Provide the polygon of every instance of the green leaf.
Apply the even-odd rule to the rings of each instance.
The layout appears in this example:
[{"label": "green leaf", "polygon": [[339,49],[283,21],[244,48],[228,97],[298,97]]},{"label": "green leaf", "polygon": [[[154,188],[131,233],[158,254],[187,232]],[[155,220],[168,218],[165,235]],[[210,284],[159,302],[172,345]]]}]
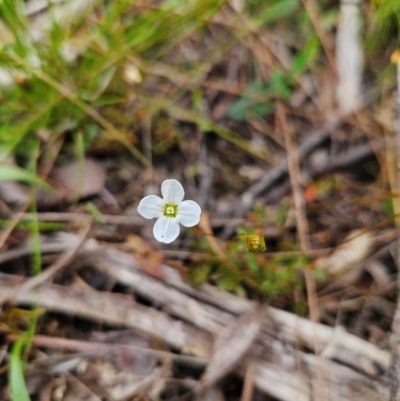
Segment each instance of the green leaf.
[{"label": "green leaf", "polygon": [[31,184],[35,184],[48,189],[51,190],[51,186],[37,176],[29,172],[18,167],[6,165],[0,165],[0,181],[20,181],[25,182]]},{"label": "green leaf", "polygon": [[217,281],[217,287],[222,290],[229,291],[234,291],[235,289],[239,284],[236,278],[231,275],[227,272],[225,272]]},{"label": "green leaf", "polygon": [[211,272],[211,266],[208,264],[203,264],[203,265],[193,268],[189,270],[189,279],[191,283],[195,286],[198,286],[204,283],[208,280],[210,272]]},{"label": "green leaf", "polygon": [[326,276],[327,277],[325,272],[319,269],[314,269],[316,270],[312,270],[312,274],[314,275],[315,279],[319,280],[320,281],[326,280]]},{"label": "green leaf", "polygon": [[260,268],[258,263],[254,255],[250,254],[247,255],[248,265],[250,269],[253,273],[259,273]]},{"label": "green leaf", "polygon": [[249,98],[242,97],[232,102],[228,111],[228,115],[232,118],[238,121],[245,121],[249,117],[259,116],[263,116],[268,113],[269,113],[274,109],[270,103],[257,103]]},{"label": "green leaf", "polygon": [[303,255],[296,258],[293,258],[289,263],[289,265],[293,268],[302,268],[307,264],[309,260],[307,257],[308,256]]},{"label": "green leaf", "polygon": [[9,381],[11,396],[12,401],[30,401],[30,399],[25,382],[24,375],[23,363],[21,359],[21,354],[26,340],[25,336],[21,336],[15,343],[12,349],[10,359],[9,377]]},{"label": "green leaf", "polygon": [[273,107],[271,104],[267,103],[258,103],[257,105],[256,103],[252,109],[253,114],[257,116],[261,117],[273,111]]},{"label": "green leaf", "polygon": [[289,86],[288,86],[286,77],[279,70],[275,71],[274,71],[272,75],[269,83],[270,89],[274,95],[280,98],[284,99],[290,97],[292,91]]},{"label": "green leaf", "polygon": [[269,1],[265,11],[256,19],[261,23],[265,24],[274,22],[282,19],[288,16],[294,12],[298,8],[299,4],[299,0],[278,0],[272,4]]},{"label": "green leaf", "polygon": [[253,105],[254,105],[254,101],[251,100],[246,98],[239,98],[231,103],[231,104],[228,111],[228,115],[232,118],[238,121],[245,121],[247,116],[248,109]]},{"label": "green leaf", "polygon": [[274,290],[274,288],[273,283],[272,283],[268,280],[266,280],[262,282],[260,286],[260,289],[263,294],[269,296]]},{"label": "green leaf", "polygon": [[383,211],[384,209],[385,213],[390,217],[392,217],[395,215],[393,206],[393,202],[392,198],[387,198],[382,201]]},{"label": "green leaf", "polygon": [[96,222],[105,224],[106,221],[104,216],[103,215],[95,205],[91,202],[87,202],[85,205],[85,207],[87,211],[93,218]]},{"label": "green leaf", "polygon": [[320,44],[318,39],[315,35],[307,42],[305,46],[294,58],[291,67],[291,75],[294,80],[301,75],[312,63],[317,57],[319,53],[320,48]]},{"label": "green leaf", "polygon": [[282,226],[284,225],[287,219],[289,211],[290,211],[290,204],[288,203],[282,203],[277,212],[276,215],[272,216],[272,220],[276,222],[277,225],[281,227]]}]

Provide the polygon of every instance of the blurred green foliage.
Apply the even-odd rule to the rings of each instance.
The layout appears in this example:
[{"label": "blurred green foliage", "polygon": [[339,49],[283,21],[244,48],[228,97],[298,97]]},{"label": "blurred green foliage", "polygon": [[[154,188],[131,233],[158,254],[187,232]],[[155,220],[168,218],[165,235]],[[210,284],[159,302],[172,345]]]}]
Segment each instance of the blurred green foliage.
[{"label": "blurred green foliage", "polygon": [[[223,1],[199,0],[190,2],[178,1],[166,1],[159,7],[148,7],[143,3],[130,1],[104,2],[93,0],[82,6],[79,13],[69,18],[58,17],[62,5],[48,3],[47,20],[44,16],[43,25],[48,25],[46,30],[38,30],[27,16],[26,4],[21,1],[5,0],[0,3],[0,19],[5,23],[2,27],[4,43],[0,43],[0,75],[10,83],[4,84],[0,96],[0,135],[2,155],[11,155],[19,151],[25,154],[31,150],[31,137],[36,137],[39,130],[46,130],[53,138],[64,132],[81,132],[84,146],[89,146],[97,135],[104,131],[102,127],[55,87],[44,81],[37,71],[55,80],[91,107],[101,107],[101,113],[108,116],[116,127],[124,134],[129,134],[135,121],[135,116],[123,119],[116,115],[115,107],[125,107],[129,102],[126,84],[121,78],[126,61],[137,59],[145,66],[158,59],[196,30],[201,30],[223,5]],[[73,11],[65,9],[66,14]]]},{"label": "blurred green foliage", "polygon": [[[301,271],[307,264],[309,260],[306,256],[270,256],[264,252],[256,253],[249,253],[244,239],[239,238],[230,242],[225,254],[229,263],[216,256],[211,256],[207,261],[189,270],[189,279],[193,285],[199,285],[208,281],[212,282],[219,288],[243,296],[250,291],[253,295],[257,295],[267,301],[272,301],[278,296],[284,296],[291,298],[294,290],[303,291],[303,281],[301,277]],[[206,239],[201,239],[200,244],[200,249],[207,252],[211,252]],[[251,230],[238,229],[239,233],[253,234]],[[290,247],[293,250],[298,250],[294,242]]]},{"label": "blurred green foliage", "polygon": [[[32,138],[41,137],[41,148],[50,149],[56,139],[74,136],[80,132],[84,149],[96,143],[101,144],[100,137],[110,134],[109,130],[85,110],[82,105],[95,109],[120,133],[119,140],[135,146],[142,116],[135,111],[131,114],[133,91],[146,112],[161,119],[166,118],[161,111],[177,107],[182,94],[192,93],[194,110],[184,115],[184,119],[194,122],[204,131],[212,131],[258,157],[262,157],[240,136],[200,114],[203,95],[201,88],[202,78],[214,60],[219,59],[230,49],[245,38],[268,26],[279,39],[280,32],[285,32],[284,42],[291,50],[290,64],[277,63],[265,81],[258,78],[256,59],[250,66],[249,84],[229,107],[229,116],[239,121],[255,117],[268,117],[273,112],[275,99],[285,99],[295,91],[303,74],[309,70],[316,71],[324,66],[319,38],[301,1],[297,0],[272,0],[267,2],[256,0],[245,2],[245,19],[237,18],[237,24],[230,26],[220,22],[218,28],[223,33],[224,43],[215,43],[213,49],[204,50],[203,58],[170,58],[170,54],[191,37],[197,45],[207,41],[212,19],[227,3],[222,0],[197,0],[189,2],[180,0],[166,0],[149,7],[144,1],[125,0],[116,2],[95,0],[85,2],[74,12],[63,5],[49,2],[47,10],[36,13],[29,11],[24,1],[4,0],[0,3],[0,86],[0,147],[2,160],[17,153],[22,161],[32,147]],[[374,0],[370,6],[364,5],[367,55],[378,63],[382,62],[381,49],[393,50],[399,25],[400,3],[394,0]],[[124,81],[124,69],[129,62],[138,69],[139,76],[145,80],[151,76],[153,63],[166,60],[175,70],[168,72],[167,76],[176,75],[182,83],[174,95],[165,99],[150,97],[138,87],[136,92],[131,90],[135,84]],[[334,29],[339,9],[326,0],[319,4],[322,27],[327,30]],[[180,129],[174,126],[172,134],[159,137],[153,144],[156,152],[161,153],[167,151],[179,141]],[[79,99],[79,105],[42,77],[49,77]]]}]

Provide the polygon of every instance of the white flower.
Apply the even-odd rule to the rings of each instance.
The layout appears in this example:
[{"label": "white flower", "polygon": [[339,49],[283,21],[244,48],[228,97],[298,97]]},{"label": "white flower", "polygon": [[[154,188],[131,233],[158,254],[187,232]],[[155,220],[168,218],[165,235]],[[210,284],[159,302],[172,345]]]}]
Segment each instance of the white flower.
[{"label": "white flower", "polygon": [[163,199],[155,195],[150,195],[143,198],[139,204],[138,209],[139,214],[148,219],[158,218],[154,226],[153,231],[156,240],[167,244],[172,242],[178,237],[180,230],[179,223],[186,227],[192,227],[198,224],[200,219],[201,209],[197,203],[191,200],[187,200],[183,201],[184,195],[184,190],[182,186],[177,180],[170,179],[164,181],[161,186],[161,191]]}]

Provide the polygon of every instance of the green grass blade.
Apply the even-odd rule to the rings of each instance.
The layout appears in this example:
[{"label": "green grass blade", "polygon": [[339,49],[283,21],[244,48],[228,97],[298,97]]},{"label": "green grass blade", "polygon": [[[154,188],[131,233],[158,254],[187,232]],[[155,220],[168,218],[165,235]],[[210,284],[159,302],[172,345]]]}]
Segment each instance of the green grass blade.
[{"label": "green grass blade", "polygon": [[9,377],[9,381],[11,396],[12,401],[30,401],[30,397],[25,383],[24,374],[23,362],[21,356],[26,340],[25,336],[21,336],[14,344],[11,351],[10,360]]},{"label": "green grass blade", "polygon": [[6,165],[0,165],[0,181],[20,181],[31,184],[34,184],[47,189],[52,190],[51,186],[34,174],[28,171],[22,169],[18,167]]}]

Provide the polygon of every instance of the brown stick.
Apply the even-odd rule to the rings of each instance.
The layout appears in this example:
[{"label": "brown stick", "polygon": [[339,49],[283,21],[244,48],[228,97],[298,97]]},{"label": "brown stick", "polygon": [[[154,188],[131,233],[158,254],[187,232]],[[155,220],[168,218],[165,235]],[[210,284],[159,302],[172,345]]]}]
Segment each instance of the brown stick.
[{"label": "brown stick", "polygon": [[254,387],[254,361],[250,360],[247,365],[245,374],[244,383],[241,396],[241,401],[252,401],[253,399]]},{"label": "brown stick", "polygon": [[[166,265],[161,265],[164,281],[158,280],[145,274],[132,256],[120,251],[112,249],[102,249],[86,252],[84,258],[83,265],[92,267],[121,283],[131,288],[154,305],[163,305],[165,312],[198,326],[214,334],[218,334],[222,327],[229,325],[235,317],[248,311],[254,306],[252,302],[221,291],[210,285],[203,285],[201,289],[194,288],[185,283],[176,270]],[[313,329],[315,323],[287,312],[269,306],[266,315],[263,319],[263,330],[270,335],[277,337],[282,341],[297,344],[306,345],[307,349],[314,350]],[[346,332],[341,338],[340,345],[333,357],[341,363],[358,369],[362,366],[371,365],[370,360],[384,372],[388,366],[388,352],[379,350],[371,344]],[[325,325],[319,324],[315,333],[318,337],[318,343],[325,348],[329,343],[334,335],[334,329]]]},{"label": "brown stick", "polygon": [[[32,344],[37,347],[49,348],[53,349],[84,353],[97,356],[107,354],[111,355],[117,352],[134,354],[137,353],[156,357],[161,360],[168,358],[191,366],[200,368],[205,366],[208,363],[206,358],[176,354],[170,352],[145,348],[138,346],[130,345],[112,344],[112,345],[100,342],[92,342],[63,338],[52,337],[43,335],[35,335],[32,340]],[[7,342],[13,342],[17,341],[20,335],[11,334],[7,336]]]},{"label": "brown stick", "polygon": [[25,205],[21,208],[21,209],[13,218],[10,223],[1,234],[0,237],[0,249],[2,249],[4,245],[11,233],[22,218],[25,212],[29,205],[29,203]]},{"label": "brown stick", "polygon": [[301,184],[301,177],[299,163],[299,157],[296,144],[295,146],[294,129],[288,122],[283,104],[279,101],[277,104],[277,113],[283,127],[284,137],[287,154],[289,176],[293,194],[299,240],[301,248],[307,255],[310,248],[309,237],[309,229],[305,209],[305,201],[303,191]]},{"label": "brown stick", "polygon": [[[209,330],[200,330],[184,322],[170,317],[161,311],[135,303],[125,296],[87,289],[79,289],[46,283],[41,288],[41,296],[38,301],[36,290],[17,294],[16,302],[23,304],[37,304],[49,310],[113,325],[133,328],[161,340],[185,353],[208,358],[211,354],[212,338]],[[263,324],[264,328],[257,342],[263,348],[262,359],[255,359],[255,384],[261,390],[283,401],[319,399],[315,388],[316,380],[315,373],[317,361],[314,354],[307,354],[295,348],[298,342],[309,349],[313,348],[311,321],[273,308],[268,308],[268,320],[274,322],[273,327]],[[357,400],[372,401],[387,399],[388,391],[386,371],[388,353],[361,339],[344,332],[335,341],[336,352],[330,355],[334,360],[325,359],[324,364],[324,372],[329,387],[330,401]],[[252,306],[250,302],[205,286],[205,292],[191,288],[185,284],[172,279],[172,268],[167,279],[182,290],[181,295],[192,293],[186,300],[186,304],[193,311],[186,320],[190,322],[195,319],[199,308],[205,308],[209,311],[205,317],[211,324],[207,326],[214,331],[215,322],[223,322],[226,312],[222,311],[231,309],[234,314],[241,313]],[[21,279],[15,276],[0,274],[0,292],[13,293],[13,283]],[[318,333],[324,346],[330,343],[333,331],[331,327],[318,325]],[[220,304],[222,308],[210,310],[206,304],[197,300],[207,295],[209,303]],[[125,259],[121,259],[121,266],[126,265],[128,254]],[[113,271],[118,264],[114,254]],[[170,286],[165,284],[164,291],[169,292]],[[141,281],[140,287],[144,287],[145,281]],[[175,298],[170,298],[170,302],[176,302]],[[219,332],[225,323],[220,324]],[[355,366],[355,370],[346,366]]]},{"label": "brown stick", "polygon": [[0,293],[4,294],[5,299],[12,298],[16,304],[37,305],[49,311],[57,312],[115,326],[136,329],[164,342],[175,348],[184,350],[189,354],[204,357],[209,357],[211,343],[209,335],[189,325],[171,318],[163,312],[137,304],[126,296],[104,292],[99,292],[94,290],[63,286],[45,283],[40,288],[40,298],[37,291],[31,290],[22,292],[18,291],[21,280],[18,276],[4,274],[0,273]]},{"label": "brown stick", "polygon": [[[282,103],[278,102],[277,107],[277,112],[283,127],[284,136],[287,153],[289,176],[291,184],[294,201],[296,216],[296,223],[299,240],[302,251],[307,255],[309,254],[310,245],[309,240],[309,231],[308,222],[306,217],[304,193],[301,184],[299,161],[297,149],[294,143],[294,130],[287,120],[285,111]],[[307,293],[307,297],[311,319],[314,324],[319,324],[319,311],[317,301],[315,280],[308,268],[304,268],[304,273]],[[324,387],[323,383],[324,379],[322,375],[323,371],[322,361],[320,356],[321,348],[315,332],[317,326],[313,325],[313,334],[315,347],[314,348],[317,355],[317,368],[316,372],[318,380],[317,380],[319,399],[324,400],[326,399],[323,389]]]},{"label": "brown stick", "polygon": [[[49,278],[53,276],[72,261],[74,257],[79,251],[82,247],[89,233],[91,226],[91,222],[88,222],[83,226],[78,235],[78,240],[76,244],[71,248],[63,253],[59,259],[55,263],[38,275],[27,280],[18,288],[17,292],[25,292],[29,291],[48,280]],[[8,296],[3,293],[0,297],[0,304],[4,303],[5,299],[12,300],[9,298],[5,298]]]},{"label": "brown stick", "polygon": [[[400,391],[400,294],[398,293],[397,305],[392,326],[391,347],[392,345],[392,357],[389,376],[390,376],[390,401],[394,401],[398,400]],[[397,86],[396,109],[395,131],[396,135],[397,160],[400,164],[400,58],[397,62]],[[397,251],[397,270],[400,271],[400,251]],[[400,192],[400,175],[398,171],[397,184],[397,191]],[[398,274],[397,285],[399,293],[400,291],[400,273]],[[397,217],[396,224],[399,231],[400,229],[400,219]],[[399,207],[399,199],[397,199],[397,210]],[[398,248],[400,244],[400,239],[399,242]]]}]

